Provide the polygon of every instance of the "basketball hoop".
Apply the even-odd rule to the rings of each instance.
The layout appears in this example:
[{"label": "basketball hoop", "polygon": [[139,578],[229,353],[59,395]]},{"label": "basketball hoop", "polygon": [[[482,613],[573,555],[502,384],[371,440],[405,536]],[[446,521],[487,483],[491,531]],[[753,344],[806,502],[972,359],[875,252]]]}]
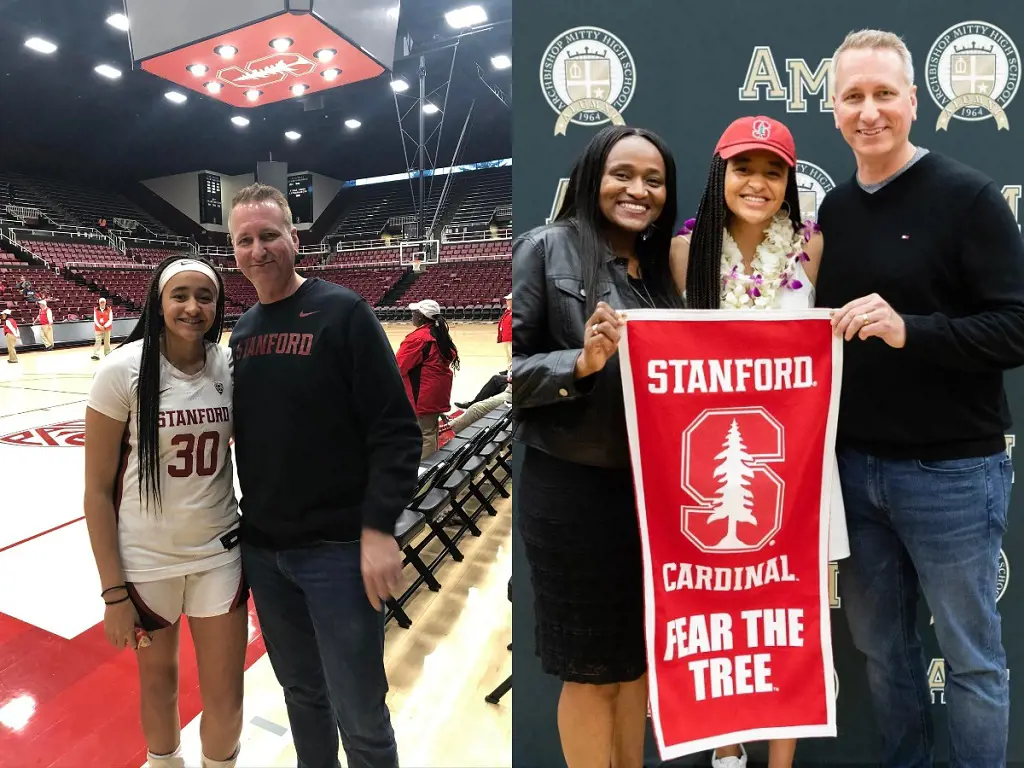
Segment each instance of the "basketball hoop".
[{"label": "basketball hoop", "polygon": [[422,259],[418,257],[414,258],[412,263],[413,271],[418,273],[423,271]]}]

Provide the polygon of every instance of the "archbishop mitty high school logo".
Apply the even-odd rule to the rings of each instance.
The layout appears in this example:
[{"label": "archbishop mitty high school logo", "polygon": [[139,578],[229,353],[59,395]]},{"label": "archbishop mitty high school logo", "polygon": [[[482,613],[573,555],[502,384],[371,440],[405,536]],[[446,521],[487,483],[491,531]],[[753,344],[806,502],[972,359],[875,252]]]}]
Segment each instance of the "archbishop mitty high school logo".
[{"label": "archbishop mitty high school logo", "polygon": [[629,50],[616,36],[598,27],[580,26],[562,33],[547,46],[540,68],[540,78],[546,101],[559,116],[555,128],[555,135],[565,135],[568,125],[598,126],[610,121],[618,126],[626,124],[622,115],[632,98],[636,81],[635,65]]},{"label": "archbishop mitty high school logo", "polygon": [[1016,94],[1020,81],[1020,55],[1014,43],[1005,32],[991,24],[980,21],[968,21],[952,26],[940,35],[929,51],[926,71],[928,88],[933,100],[941,110],[935,130],[947,130],[951,119],[974,122],[995,118],[997,130],[1009,130],[1009,122],[1005,110]]},{"label": "archbishop mitty high school logo", "polygon": [[770,463],[783,461],[785,457],[784,427],[762,407],[729,409],[712,409],[702,412],[684,432],[682,486],[700,506],[682,506],[682,533],[703,552],[728,553],[759,551],[768,544],[781,527],[785,483],[771,467]]},{"label": "archbishop mitty high school logo", "polygon": [[797,160],[796,175],[802,219],[817,219],[817,213],[826,194],[835,188],[835,183],[829,174],[816,164],[801,160]]}]

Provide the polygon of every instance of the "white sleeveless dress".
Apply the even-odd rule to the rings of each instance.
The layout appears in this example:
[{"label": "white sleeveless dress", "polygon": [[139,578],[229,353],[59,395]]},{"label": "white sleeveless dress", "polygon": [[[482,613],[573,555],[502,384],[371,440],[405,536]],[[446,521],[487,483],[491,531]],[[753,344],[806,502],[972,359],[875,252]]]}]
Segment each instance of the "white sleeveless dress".
[{"label": "white sleeveless dress", "polygon": [[[832,483],[829,530],[829,561],[835,561],[849,557],[850,553],[845,511],[837,462],[833,456],[832,465]],[[773,309],[790,310],[814,308],[815,294],[813,285],[808,278],[801,262],[797,262],[795,278],[801,283],[801,287],[795,290],[786,288],[777,293],[777,306]]]}]

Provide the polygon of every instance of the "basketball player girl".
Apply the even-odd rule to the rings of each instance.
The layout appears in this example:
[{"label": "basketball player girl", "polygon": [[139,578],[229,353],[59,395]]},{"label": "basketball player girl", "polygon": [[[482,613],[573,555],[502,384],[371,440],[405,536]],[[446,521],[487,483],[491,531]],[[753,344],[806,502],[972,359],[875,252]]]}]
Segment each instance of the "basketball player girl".
[{"label": "basketball player girl", "polygon": [[[802,221],[795,169],[796,149],[792,134],[783,124],[765,117],[743,117],[733,122],[720,138],[711,161],[708,179],[697,213],[674,237],[671,248],[672,273],[678,289],[685,292],[688,309],[742,309],[751,310],[806,309],[814,306],[814,285],[822,253],[822,239],[813,223]],[[837,465],[833,462],[832,498],[829,531],[829,559],[838,560],[849,556],[849,546]],[[717,749],[712,755],[712,768],[746,768],[747,756],[743,744]],[[789,768],[794,760],[796,739],[770,741],[769,768]]]},{"label": "basketball player girl", "polygon": [[237,535],[239,519],[229,441],[232,436],[232,365],[229,348],[220,345],[225,303],[223,282],[211,265],[203,259],[175,257],[158,264],[150,283],[142,315],[128,339],[101,362],[91,386],[86,414],[85,516],[106,607],[103,621],[106,637],[115,647],[135,649],[140,679],[141,719],[151,768],[182,768],[178,706],[179,618],[187,616],[195,649],[203,707],[200,729],[204,768],[230,768],[236,761],[241,730],[244,662],[247,639],[247,589],[242,574]]}]

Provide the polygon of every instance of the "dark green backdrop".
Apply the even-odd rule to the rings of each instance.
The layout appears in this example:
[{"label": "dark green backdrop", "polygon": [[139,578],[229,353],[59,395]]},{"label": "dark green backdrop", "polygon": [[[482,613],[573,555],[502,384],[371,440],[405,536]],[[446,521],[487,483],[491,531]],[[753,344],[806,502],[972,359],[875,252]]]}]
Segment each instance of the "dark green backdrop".
[{"label": "dark green backdrop", "polygon": [[[812,208],[835,181],[849,178],[855,170],[853,155],[834,126],[826,74],[833,51],[848,31],[867,27],[887,29],[901,34],[913,54],[919,106],[911,141],[951,155],[988,173],[1002,188],[1016,214],[1024,177],[1024,95],[1014,99],[1021,84],[1020,50],[1024,50],[1024,4],[986,0],[865,0],[851,4],[802,0],[780,3],[727,0],[700,3],[681,0],[517,0],[515,9],[514,202],[516,234],[543,223],[550,215],[560,182],[605,115],[586,110],[567,125],[560,115],[570,102],[578,103],[567,112],[596,107],[631,124],[654,130],[670,143],[679,168],[680,221],[695,214],[716,139],[731,120],[745,114],[765,114],[786,122],[797,141],[803,205]],[[519,535],[514,540],[513,615],[517,638],[514,648],[513,766],[563,766],[556,725],[558,681],[544,676],[534,655],[532,597]],[[839,686],[838,739],[803,741],[798,752],[799,762],[862,766],[876,759],[876,731],[859,654],[852,647],[842,608],[842,568],[837,573],[838,599],[832,614]],[[1018,493],[1011,500],[1011,526],[1004,546],[1002,611],[1012,686],[1010,764],[1024,764],[1024,687],[1013,683],[1014,671],[1024,668],[1024,609],[1016,598],[1012,567],[1024,550],[1024,531],[1017,520],[1024,500]],[[942,663],[926,607],[921,608],[921,627],[932,662],[933,707],[939,739],[938,759],[946,759]],[[997,116],[1004,129],[983,109],[969,106],[939,129],[940,108],[961,95],[981,92]],[[1006,376],[1017,423],[1024,423],[1024,376],[1017,370]],[[652,740],[648,740],[648,765],[659,765]],[[709,765],[705,753],[681,762]],[[751,762],[763,760],[764,749],[754,747]]]}]

